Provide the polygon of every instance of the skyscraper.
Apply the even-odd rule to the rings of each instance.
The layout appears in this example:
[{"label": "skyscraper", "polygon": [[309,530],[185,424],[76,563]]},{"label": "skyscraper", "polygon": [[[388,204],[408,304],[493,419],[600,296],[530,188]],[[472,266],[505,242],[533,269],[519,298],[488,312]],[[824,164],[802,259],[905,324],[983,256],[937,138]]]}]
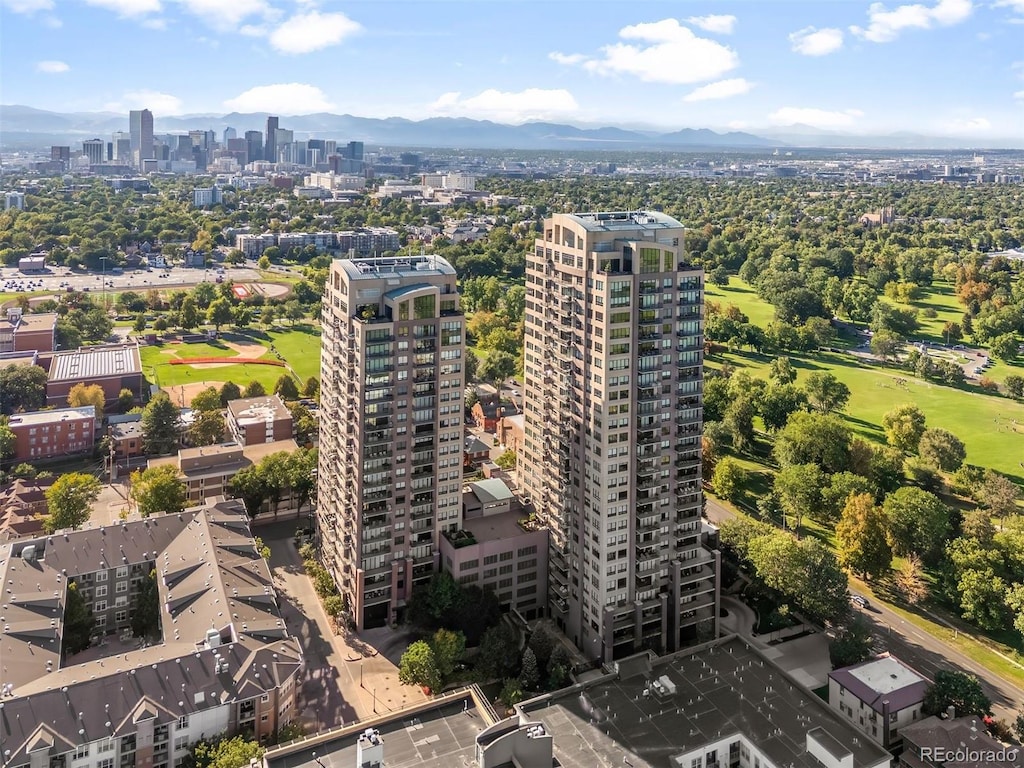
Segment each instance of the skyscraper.
[{"label": "skyscraper", "polygon": [[247,146],[247,163],[254,162],[263,159],[264,155],[263,138],[263,134],[258,131],[247,131],[245,134],[245,139]]},{"label": "skyscraper", "polygon": [[154,126],[152,112],[147,109],[130,111],[129,121],[131,148],[134,162],[141,170],[144,160],[153,158],[153,140]]},{"label": "skyscraper", "polygon": [[323,563],[333,576],[359,629],[384,625],[398,618],[414,586],[428,581],[434,571],[439,536],[461,526],[464,387],[464,318],[460,308],[455,271],[443,258],[421,256],[402,259],[355,258],[333,260],[323,298],[321,415],[318,479],[318,529]]},{"label": "skyscraper", "polygon": [[525,334],[525,447],[519,462],[520,479],[539,519],[550,528],[549,586],[550,615],[586,656],[608,660],[649,648],[665,653],[714,633],[718,618],[717,555],[701,546],[701,469],[703,326],[703,272],[686,261],[683,225],[660,212],[636,211],[555,215],[544,222],[544,231],[527,260]]},{"label": "skyscraper", "polygon": [[279,125],[279,118],[275,116],[268,116],[265,136],[266,142],[264,153],[264,159],[270,162],[277,162],[276,141],[276,135]]},{"label": "skyscraper", "polygon": [[98,165],[104,163],[104,158],[105,142],[101,139],[97,138],[88,140],[82,142],[82,150],[88,159],[90,165]]},{"label": "skyscraper", "polygon": [[224,129],[223,134],[223,141],[222,143],[226,146],[231,139],[237,138],[237,133],[235,128],[229,126]]}]

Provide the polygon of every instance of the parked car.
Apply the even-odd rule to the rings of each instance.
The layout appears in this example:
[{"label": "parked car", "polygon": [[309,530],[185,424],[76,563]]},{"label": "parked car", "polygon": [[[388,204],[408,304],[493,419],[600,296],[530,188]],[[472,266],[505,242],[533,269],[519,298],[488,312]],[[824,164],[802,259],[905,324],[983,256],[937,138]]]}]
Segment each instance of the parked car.
[{"label": "parked car", "polygon": [[869,607],[869,603],[867,599],[860,595],[855,594],[850,597],[851,602],[857,605],[862,608],[866,608]]}]

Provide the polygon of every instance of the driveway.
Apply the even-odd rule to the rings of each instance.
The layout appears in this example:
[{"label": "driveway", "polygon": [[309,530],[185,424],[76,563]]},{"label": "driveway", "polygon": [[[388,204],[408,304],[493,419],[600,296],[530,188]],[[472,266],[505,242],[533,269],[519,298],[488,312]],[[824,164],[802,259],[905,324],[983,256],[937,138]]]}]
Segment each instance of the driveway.
[{"label": "driveway", "polygon": [[398,683],[397,660],[408,644],[406,635],[386,629],[369,631],[360,636],[352,634],[345,637],[335,635],[309,579],[304,573],[293,538],[297,523],[293,520],[254,527],[253,531],[271,548],[270,564],[282,614],[290,632],[299,638],[305,655],[305,667],[299,695],[300,721],[317,730],[347,724],[381,713],[395,710],[426,698],[420,689]]}]

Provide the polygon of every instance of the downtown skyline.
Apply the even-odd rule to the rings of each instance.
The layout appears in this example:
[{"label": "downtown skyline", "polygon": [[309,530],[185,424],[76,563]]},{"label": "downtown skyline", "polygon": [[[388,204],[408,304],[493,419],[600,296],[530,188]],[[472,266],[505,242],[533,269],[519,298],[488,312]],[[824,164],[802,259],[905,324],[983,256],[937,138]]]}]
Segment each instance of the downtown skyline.
[{"label": "downtown skyline", "polygon": [[585,3],[577,2],[273,3],[268,0],[84,0],[1,0],[0,62],[6,74],[0,101],[62,112],[153,110],[158,130],[161,117],[234,112],[270,112],[284,116],[320,112],[380,117],[465,117],[511,123],[543,120],[582,125],[606,124],[670,129],[685,127],[751,131],[800,125],[852,134],[903,131],[970,138],[1024,139],[1024,56],[1018,50],[1024,23],[1024,0],[943,0],[902,4],[781,2]]}]

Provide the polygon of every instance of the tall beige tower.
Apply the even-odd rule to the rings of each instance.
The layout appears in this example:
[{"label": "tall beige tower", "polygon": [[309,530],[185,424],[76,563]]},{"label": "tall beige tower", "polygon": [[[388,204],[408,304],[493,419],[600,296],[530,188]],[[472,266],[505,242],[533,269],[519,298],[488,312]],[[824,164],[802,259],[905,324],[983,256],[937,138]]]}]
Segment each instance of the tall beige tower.
[{"label": "tall beige tower", "polygon": [[334,260],[323,296],[321,405],[318,480],[318,530],[322,561],[337,583],[351,615],[360,629],[384,625],[398,619],[414,585],[428,580],[437,567],[439,535],[461,526],[465,338],[454,268],[442,258],[423,256],[407,258],[371,258]]},{"label": "tall beige tower", "polygon": [[545,221],[543,234],[527,262],[525,342],[525,450],[519,465],[522,483],[538,517],[550,528],[549,614],[587,657],[611,660],[648,648],[665,653],[716,633],[718,618],[718,556],[701,545],[701,456],[703,361],[703,270],[686,263],[683,225],[655,211],[558,214]]}]

